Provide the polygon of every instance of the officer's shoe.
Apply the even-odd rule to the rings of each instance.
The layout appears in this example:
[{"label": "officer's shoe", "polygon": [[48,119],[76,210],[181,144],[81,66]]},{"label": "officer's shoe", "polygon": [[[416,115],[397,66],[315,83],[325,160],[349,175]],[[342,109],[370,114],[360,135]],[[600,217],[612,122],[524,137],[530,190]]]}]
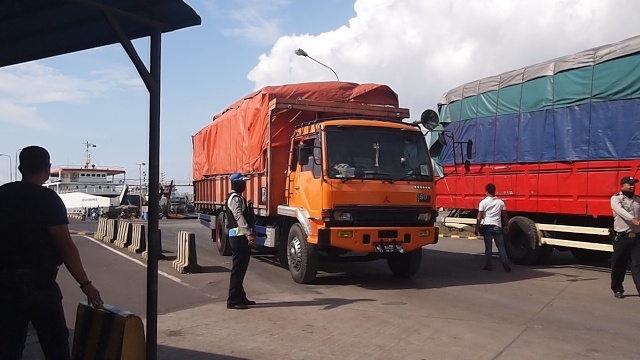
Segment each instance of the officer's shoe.
[{"label": "officer's shoe", "polygon": [[243,309],[247,309],[249,308],[248,305],[244,304],[227,304],[227,309],[239,309],[237,310]]},{"label": "officer's shoe", "polygon": [[619,291],[616,291],[614,294],[615,297],[619,299],[625,298],[624,297],[623,292]]},{"label": "officer's shoe", "polygon": [[242,303],[249,306],[256,305],[256,301],[250,300],[246,300]]}]

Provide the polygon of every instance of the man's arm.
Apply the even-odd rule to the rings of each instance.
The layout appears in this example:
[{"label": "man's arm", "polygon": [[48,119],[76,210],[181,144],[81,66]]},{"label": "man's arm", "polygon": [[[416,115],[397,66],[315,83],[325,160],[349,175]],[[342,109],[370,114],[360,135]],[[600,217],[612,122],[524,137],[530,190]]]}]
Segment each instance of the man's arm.
[{"label": "man's arm", "polygon": [[479,209],[477,217],[476,221],[477,220],[474,233],[477,237],[479,235],[479,231],[481,226],[481,222],[484,217],[484,211],[480,210]]},{"label": "man's arm", "polygon": [[82,291],[87,297],[90,304],[94,306],[98,306],[103,304],[99,291],[95,288],[89,279],[83,267],[78,249],[71,238],[67,223],[62,225],[48,226],[48,232],[54,240],[63,260],[65,266],[73,277],[80,285]]},{"label": "man's arm", "polygon": [[620,197],[620,196],[615,195],[611,197],[611,207],[613,212],[622,218],[627,221],[631,221],[635,218],[622,206],[622,201]]},{"label": "man's arm", "polygon": [[508,233],[509,227],[509,218],[508,214],[506,210],[501,210],[501,214],[502,228],[504,233]]},{"label": "man's arm", "polygon": [[248,223],[243,214],[242,207],[242,201],[239,195],[233,195],[229,203],[229,209],[232,213],[237,223],[239,228],[241,228],[243,234],[248,234],[252,231],[249,227]]}]

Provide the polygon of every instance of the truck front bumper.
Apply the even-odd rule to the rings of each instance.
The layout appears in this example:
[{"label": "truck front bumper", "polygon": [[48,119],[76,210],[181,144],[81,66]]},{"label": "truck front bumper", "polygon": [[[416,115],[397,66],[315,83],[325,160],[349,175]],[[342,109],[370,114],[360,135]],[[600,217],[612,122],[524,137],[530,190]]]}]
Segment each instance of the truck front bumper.
[{"label": "truck front bumper", "polygon": [[438,227],[426,226],[424,227],[398,228],[391,227],[375,228],[349,228],[345,227],[337,228],[326,228],[318,230],[317,244],[320,249],[324,249],[332,247],[350,251],[370,253],[375,252],[380,252],[382,245],[399,245],[403,252],[409,252],[417,249],[429,244],[434,244],[438,242]]}]

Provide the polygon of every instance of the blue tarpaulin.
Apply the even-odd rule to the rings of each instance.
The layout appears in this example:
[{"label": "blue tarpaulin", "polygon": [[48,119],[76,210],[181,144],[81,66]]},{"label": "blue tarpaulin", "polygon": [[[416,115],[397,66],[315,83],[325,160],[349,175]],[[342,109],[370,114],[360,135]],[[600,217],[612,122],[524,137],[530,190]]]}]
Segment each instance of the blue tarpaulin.
[{"label": "blue tarpaulin", "polygon": [[[620,42],[462,85],[445,93],[439,103],[440,117],[448,138],[452,137],[457,142],[474,141],[473,162],[480,164],[583,161],[598,160],[640,159],[640,36]],[[459,146],[450,141],[445,145],[436,143],[431,149],[433,156],[443,165],[454,164],[454,149],[457,156],[455,163],[461,163],[463,159]]]}]

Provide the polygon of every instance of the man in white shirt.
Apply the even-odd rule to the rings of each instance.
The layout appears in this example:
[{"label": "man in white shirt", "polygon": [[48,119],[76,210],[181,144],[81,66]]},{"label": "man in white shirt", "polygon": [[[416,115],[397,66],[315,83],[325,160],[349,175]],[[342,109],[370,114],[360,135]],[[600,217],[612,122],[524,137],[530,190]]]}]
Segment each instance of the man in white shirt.
[{"label": "man in white shirt", "polygon": [[[494,184],[488,183],[485,188],[487,196],[480,202],[479,206],[475,231],[476,236],[482,233],[485,244],[485,265],[482,270],[492,271],[492,239],[498,248],[500,258],[505,271],[510,272],[511,270],[505,248],[503,233],[508,233],[508,223],[509,219],[504,202],[495,196],[496,188]],[[484,218],[482,227],[481,223]]]}]

